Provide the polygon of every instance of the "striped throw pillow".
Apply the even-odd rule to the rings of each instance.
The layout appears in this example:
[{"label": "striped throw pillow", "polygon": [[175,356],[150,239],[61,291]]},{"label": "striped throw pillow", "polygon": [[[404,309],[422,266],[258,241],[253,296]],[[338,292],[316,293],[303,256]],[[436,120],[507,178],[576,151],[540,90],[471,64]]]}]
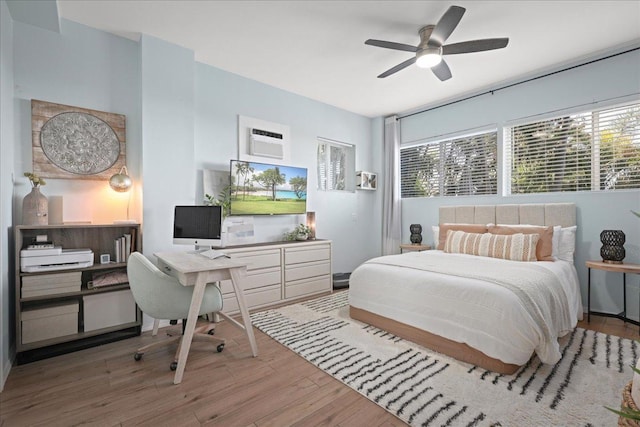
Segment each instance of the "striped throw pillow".
[{"label": "striped throw pillow", "polygon": [[480,234],[449,230],[447,234],[444,252],[453,253],[458,253],[489,257],[497,258],[516,261],[536,261],[536,246],[539,238],[539,234],[527,234],[519,233],[507,235],[500,235],[488,233]]}]

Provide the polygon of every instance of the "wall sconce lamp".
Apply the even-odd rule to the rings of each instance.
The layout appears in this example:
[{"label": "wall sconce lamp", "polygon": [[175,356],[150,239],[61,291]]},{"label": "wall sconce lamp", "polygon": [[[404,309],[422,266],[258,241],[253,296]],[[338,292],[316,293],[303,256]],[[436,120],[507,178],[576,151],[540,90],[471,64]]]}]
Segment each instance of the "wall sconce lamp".
[{"label": "wall sconce lamp", "polygon": [[132,181],[128,174],[128,170],[127,170],[126,166],[123,166],[119,173],[115,174],[110,178],[109,183],[112,189],[118,192],[126,192],[130,189],[132,185]]},{"label": "wall sconce lamp", "polygon": [[310,234],[309,239],[314,240],[315,240],[316,236],[316,229],[315,212],[307,212],[306,217],[306,224],[310,229],[311,230]]}]

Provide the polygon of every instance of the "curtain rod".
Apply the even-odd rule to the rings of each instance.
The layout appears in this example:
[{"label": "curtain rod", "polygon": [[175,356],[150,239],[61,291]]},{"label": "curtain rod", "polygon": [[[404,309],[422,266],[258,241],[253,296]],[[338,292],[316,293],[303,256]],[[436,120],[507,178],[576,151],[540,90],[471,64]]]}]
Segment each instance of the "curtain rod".
[{"label": "curtain rod", "polygon": [[640,49],[640,47],[635,47],[621,52],[615,53],[607,56],[582,63],[534,77],[486,91],[440,105],[414,112],[406,115],[397,117],[398,121],[402,119],[434,110],[478,97],[490,94],[492,95],[496,92],[502,90],[550,76],[605,60],[621,55],[629,53]]}]

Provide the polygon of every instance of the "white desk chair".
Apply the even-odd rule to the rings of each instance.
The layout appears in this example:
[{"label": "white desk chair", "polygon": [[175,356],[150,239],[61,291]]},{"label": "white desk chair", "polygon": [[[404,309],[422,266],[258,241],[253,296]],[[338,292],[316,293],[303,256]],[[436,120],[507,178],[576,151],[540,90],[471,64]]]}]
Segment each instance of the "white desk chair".
[{"label": "white desk chair", "polygon": [[[128,258],[127,271],[130,287],[137,304],[144,313],[156,319],[183,319],[183,328],[186,323],[193,292],[193,287],[182,286],[176,279],[164,273],[139,252],[134,252]],[[222,310],[223,299],[220,290],[217,286],[208,286],[205,291],[199,315],[218,312]],[[224,350],[224,340],[212,336],[214,327],[210,322],[202,326],[196,328],[193,339],[199,341],[208,341],[215,345],[218,352]],[[177,335],[139,348],[134,355],[134,360],[139,361],[144,353],[157,347],[168,345],[180,339],[182,335]],[[170,366],[171,370],[176,370],[179,347]],[[157,331],[157,320],[154,323],[154,336]]]}]

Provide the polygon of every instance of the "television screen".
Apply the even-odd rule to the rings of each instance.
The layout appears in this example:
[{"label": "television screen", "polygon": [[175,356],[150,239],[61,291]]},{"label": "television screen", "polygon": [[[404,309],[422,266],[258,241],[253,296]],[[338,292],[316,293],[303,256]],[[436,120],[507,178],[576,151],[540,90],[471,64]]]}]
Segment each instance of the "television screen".
[{"label": "television screen", "polygon": [[174,221],[173,244],[188,244],[198,246],[218,246],[222,245],[221,236],[222,215],[221,206],[175,206],[174,213]]},{"label": "television screen", "polygon": [[303,168],[235,160],[231,160],[231,184],[230,215],[271,215],[304,214],[306,210],[307,184],[307,169]]}]

